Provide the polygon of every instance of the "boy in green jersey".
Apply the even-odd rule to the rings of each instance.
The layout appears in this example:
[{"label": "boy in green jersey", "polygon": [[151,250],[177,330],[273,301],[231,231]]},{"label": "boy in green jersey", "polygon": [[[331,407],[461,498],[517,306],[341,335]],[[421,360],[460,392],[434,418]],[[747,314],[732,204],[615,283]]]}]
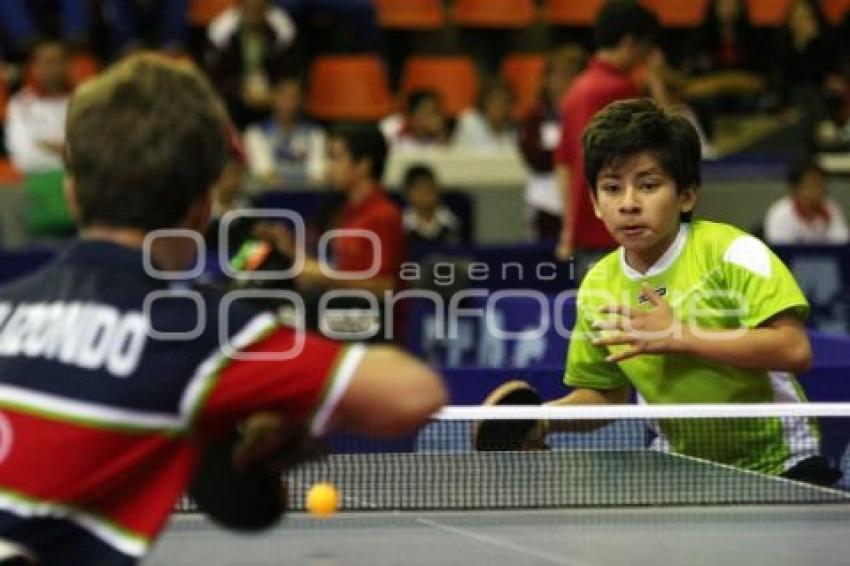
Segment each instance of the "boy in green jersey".
[{"label": "boy in green jersey", "polygon": [[[812,353],[803,324],[809,305],[787,268],[760,240],[729,225],[692,219],[700,184],[700,145],[697,133],[685,118],[665,111],[647,98],[615,102],[598,113],[583,134],[586,173],[595,212],[621,246],[592,267],[578,291],[576,322],[570,343],[564,382],[574,390],[553,405],[627,403],[633,388],[642,403],[761,403],[806,401],[794,375],[810,368]],[[805,418],[759,419],[666,420],[656,425],[656,446],[679,453],[755,470],[829,484],[836,476],[818,455],[818,433],[813,422]],[[558,431],[569,423],[548,422],[548,431]]]}]

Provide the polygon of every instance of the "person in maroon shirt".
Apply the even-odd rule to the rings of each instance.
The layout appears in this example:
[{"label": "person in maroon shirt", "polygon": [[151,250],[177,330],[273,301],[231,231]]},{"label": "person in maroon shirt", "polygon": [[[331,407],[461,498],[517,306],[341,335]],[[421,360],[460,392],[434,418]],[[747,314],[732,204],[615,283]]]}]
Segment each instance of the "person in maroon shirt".
[{"label": "person in maroon shirt", "polygon": [[630,73],[646,62],[646,84],[653,96],[663,105],[668,102],[661,72],[664,65],[663,55],[654,45],[659,26],[656,16],[644,7],[627,0],[610,0],[600,10],[594,30],[597,49],[587,67],[573,82],[561,102],[561,138],[555,153],[556,173],[564,195],[565,222],[557,252],[558,259],[568,260],[576,250],[579,276],[589,262],[599,253],[616,247],[614,241],[594,212],[584,173],[583,154],[580,142],[581,133],[596,113],[610,103],[617,100],[637,97],[641,93]]},{"label": "person in maroon shirt", "polygon": [[[370,292],[381,302],[386,292],[398,290],[400,282],[399,273],[407,252],[406,238],[403,228],[401,210],[389,197],[380,184],[384,172],[388,150],[385,138],[376,125],[344,125],[333,130],[328,139],[328,175],[331,186],[345,194],[345,204],[323,239],[332,235],[324,251],[320,242],[320,258],[307,256],[302,269],[295,279],[297,286],[306,294],[316,296],[328,290],[353,290]],[[295,243],[292,234],[282,225],[268,222],[259,225],[256,234],[274,243],[279,252],[289,257],[295,257]],[[393,312],[395,337],[401,324],[399,313]],[[361,234],[342,233],[336,235],[332,232],[356,230]],[[342,304],[335,300],[334,305]]]}]

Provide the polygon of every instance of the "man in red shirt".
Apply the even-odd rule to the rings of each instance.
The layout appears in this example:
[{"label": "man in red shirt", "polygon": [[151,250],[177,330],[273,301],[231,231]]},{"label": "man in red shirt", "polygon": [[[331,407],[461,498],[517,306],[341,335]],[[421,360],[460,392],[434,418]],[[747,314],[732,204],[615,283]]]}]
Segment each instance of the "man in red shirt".
[{"label": "man in red shirt", "polygon": [[601,252],[615,248],[614,240],[594,213],[584,173],[583,153],[580,141],[581,133],[596,113],[611,102],[639,96],[640,91],[631,74],[637,68],[647,62],[645,81],[652,95],[662,103],[666,103],[666,94],[660,72],[664,62],[662,54],[654,46],[659,24],[655,14],[636,3],[626,0],[610,0],[600,10],[594,30],[597,49],[587,67],[574,81],[561,102],[561,139],[555,154],[557,176],[564,194],[565,223],[557,253],[560,259],[569,259],[575,251],[581,252],[577,256],[579,277],[585,271],[586,263]]},{"label": "man in red shirt", "polygon": [[[336,290],[367,291],[381,301],[385,292],[397,290],[399,283],[399,272],[406,255],[406,239],[403,227],[401,210],[388,196],[380,184],[384,172],[388,151],[386,139],[375,125],[347,125],[336,128],[328,138],[328,173],[330,185],[346,194],[345,204],[332,229],[323,235],[319,243],[320,258],[306,257],[303,268],[296,277],[297,286],[309,293]],[[280,252],[290,257],[295,257],[294,241],[292,236],[283,226],[267,223],[259,231],[260,235],[272,241]],[[393,312],[393,319],[398,323],[398,317]]]}]

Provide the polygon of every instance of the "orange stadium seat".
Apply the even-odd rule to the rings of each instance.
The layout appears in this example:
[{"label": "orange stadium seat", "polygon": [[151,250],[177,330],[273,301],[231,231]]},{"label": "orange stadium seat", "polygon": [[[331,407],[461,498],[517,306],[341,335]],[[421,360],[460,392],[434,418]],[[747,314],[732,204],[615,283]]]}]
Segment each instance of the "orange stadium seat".
[{"label": "orange stadium seat", "polygon": [[190,0],[188,8],[187,18],[191,26],[204,27],[210,23],[214,18],[227,9],[235,5],[236,0]]},{"label": "orange stadium seat", "polygon": [[750,21],[754,26],[761,27],[781,27],[784,23],[792,0],[747,0]]},{"label": "orange stadium seat", "polygon": [[340,55],[318,57],[313,61],[307,100],[307,111],[316,118],[324,120],[377,120],[389,114],[392,109],[392,98],[389,90],[387,74],[382,61],[375,55]]},{"label": "orange stadium seat", "polygon": [[445,20],[442,0],[374,0],[379,22],[382,27],[390,29],[400,29],[415,30],[436,29],[441,27]]},{"label": "orange stadium seat", "polygon": [[832,25],[839,25],[843,20],[845,16],[850,10],[850,0],[821,0],[821,6],[825,16]]},{"label": "orange stadium seat", "polygon": [[708,9],[708,0],[642,0],[642,4],[655,12],[663,26],[670,27],[698,27],[703,23]]},{"label": "orange stadium seat", "polygon": [[533,109],[538,99],[542,84],[545,65],[545,56],[538,54],[512,54],[505,58],[501,70],[502,76],[514,91],[515,96],[514,117],[520,119]]},{"label": "orange stadium seat", "polygon": [[527,27],[533,24],[536,18],[536,8],[533,0],[455,0],[453,14],[455,23],[467,27],[490,28],[518,28]]},{"label": "orange stadium seat", "polygon": [[0,185],[15,185],[23,182],[23,176],[12,164],[9,159],[0,158]]},{"label": "orange stadium seat", "polygon": [[406,95],[417,90],[431,90],[440,93],[445,110],[453,116],[465,109],[475,105],[478,92],[478,72],[471,59],[465,56],[417,56],[409,58],[405,63],[401,81],[401,92]]},{"label": "orange stadium seat", "polygon": [[544,21],[550,24],[574,27],[588,27],[593,25],[595,21],[597,13],[605,0],[546,0],[543,7],[542,16]]}]

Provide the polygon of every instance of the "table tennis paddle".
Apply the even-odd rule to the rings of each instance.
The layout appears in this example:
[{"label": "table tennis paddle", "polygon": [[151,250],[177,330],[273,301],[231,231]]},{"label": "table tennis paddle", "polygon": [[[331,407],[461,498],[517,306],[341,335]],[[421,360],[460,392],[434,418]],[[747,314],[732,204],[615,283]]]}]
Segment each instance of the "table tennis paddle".
[{"label": "table tennis paddle", "polygon": [[320,458],[325,454],[324,444],[302,430],[288,430],[285,421],[277,413],[255,413],[224,437],[213,441],[203,452],[194,478],[189,488],[189,494],[200,510],[216,523],[231,530],[251,532],[260,531],[275,525],[286,512],[287,495],[284,474],[297,465]]},{"label": "table tennis paddle", "polygon": [[[534,420],[484,420],[473,423],[472,435],[473,445],[476,451],[512,451],[548,449],[544,438],[542,422]],[[525,382],[517,380],[512,380],[501,385],[490,393],[482,404],[488,406],[529,405],[542,405],[542,399],[538,393],[532,386]]]},{"label": "table tennis paddle", "polygon": [[217,524],[231,530],[251,532],[264,530],[276,524],[285,512],[286,491],[281,475],[258,463],[244,470],[237,470],[233,460],[233,454],[240,441],[239,434],[235,430],[225,438],[213,441],[202,453],[196,473],[189,487],[189,495],[201,511]]}]

